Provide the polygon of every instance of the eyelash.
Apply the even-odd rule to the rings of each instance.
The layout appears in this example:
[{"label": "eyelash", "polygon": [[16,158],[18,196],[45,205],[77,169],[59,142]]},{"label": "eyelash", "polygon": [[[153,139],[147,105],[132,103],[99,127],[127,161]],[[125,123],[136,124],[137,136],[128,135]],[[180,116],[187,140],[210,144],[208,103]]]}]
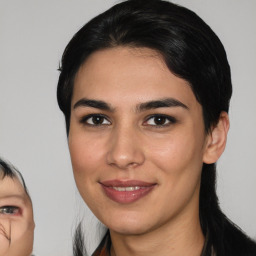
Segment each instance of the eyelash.
[{"label": "eyelash", "polygon": [[1,207],[0,208],[0,215],[19,215],[20,213],[20,208],[15,206],[3,206]]},{"label": "eyelash", "polygon": [[[111,123],[105,115],[99,114],[91,114],[89,115],[88,115],[84,117],[83,117],[80,119],[80,123],[88,126],[98,126],[107,125],[111,124]],[[88,120],[91,119],[93,120],[93,118],[99,118],[107,120],[107,122],[110,124],[94,124],[88,123]]]},{"label": "eyelash", "polygon": [[[143,125],[148,126],[157,127],[155,128],[167,127],[171,125],[171,124],[175,124],[177,122],[176,118],[173,117],[168,115],[160,114],[153,114],[155,115],[148,116],[146,120],[143,123]],[[99,127],[105,125],[111,125],[111,123],[108,118],[104,115],[100,114],[90,114],[80,119],[80,123],[89,126]],[[162,118],[164,122],[163,124],[147,124],[148,121],[152,119],[155,119],[157,118]],[[97,124],[93,123],[94,121],[98,121],[96,119],[93,121],[93,117],[94,118],[98,118],[99,121],[103,121],[103,123],[99,123]],[[92,123],[90,123],[87,121],[91,119],[92,119],[90,122]],[[168,121],[168,123],[165,122]],[[157,120],[153,120],[155,121]]]},{"label": "eyelash", "polygon": [[[146,121],[147,123],[150,119],[154,119],[155,120],[153,121],[157,121],[155,119],[157,118],[163,118],[164,122],[163,124],[157,124],[153,125],[151,124],[147,124],[145,125],[150,126],[158,128],[167,127],[171,125],[171,124],[175,124],[177,122],[176,118],[173,117],[168,115],[160,114],[154,114],[156,115],[152,115],[147,118],[145,122],[143,122],[143,125]],[[168,123],[165,122],[168,121]]]}]

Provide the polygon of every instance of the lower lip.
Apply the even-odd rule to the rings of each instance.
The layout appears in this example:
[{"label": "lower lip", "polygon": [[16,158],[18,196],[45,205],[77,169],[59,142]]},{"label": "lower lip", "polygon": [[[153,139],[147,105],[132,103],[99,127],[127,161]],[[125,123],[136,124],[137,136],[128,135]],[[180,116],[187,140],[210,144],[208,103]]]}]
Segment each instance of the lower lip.
[{"label": "lower lip", "polygon": [[118,203],[125,204],[131,203],[136,201],[147,195],[147,194],[151,192],[154,187],[154,185],[145,187],[141,187],[140,189],[132,191],[119,191],[114,189],[114,188],[107,186],[105,186],[101,184],[104,191],[107,196],[112,200]]}]

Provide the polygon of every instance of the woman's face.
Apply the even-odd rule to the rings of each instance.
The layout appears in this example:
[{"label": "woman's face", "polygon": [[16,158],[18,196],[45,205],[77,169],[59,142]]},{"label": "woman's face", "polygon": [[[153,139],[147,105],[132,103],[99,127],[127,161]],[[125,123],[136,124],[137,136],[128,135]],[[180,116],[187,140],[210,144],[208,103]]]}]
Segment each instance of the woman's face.
[{"label": "woman's face", "polygon": [[186,81],[173,75],[168,69],[161,58],[155,51],[145,48],[117,47],[96,52],[89,57],[79,71],[75,79],[71,110],[71,114],[69,138],[69,146],[76,183],[82,197],[99,220],[112,230],[122,234],[141,234],[165,225],[172,225],[192,216],[198,217],[198,205],[201,170],[208,137],[205,133],[201,106],[197,101],[190,87]]},{"label": "woman's face", "polygon": [[28,256],[32,253],[33,241],[34,225],[32,207],[31,201],[28,196],[25,192],[23,186],[17,178],[3,177],[0,171],[0,256]]}]

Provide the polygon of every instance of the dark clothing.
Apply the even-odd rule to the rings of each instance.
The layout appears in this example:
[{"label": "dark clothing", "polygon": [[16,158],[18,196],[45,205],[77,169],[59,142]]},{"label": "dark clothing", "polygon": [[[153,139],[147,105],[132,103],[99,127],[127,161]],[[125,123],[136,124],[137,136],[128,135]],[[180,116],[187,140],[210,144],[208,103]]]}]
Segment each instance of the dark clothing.
[{"label": "dark clothing", "polygon": [[109,229],[103,238],[101,242],[95,251],[92,255],[93,256],[110,256],[110,252],[111,242],[110,238]]}]

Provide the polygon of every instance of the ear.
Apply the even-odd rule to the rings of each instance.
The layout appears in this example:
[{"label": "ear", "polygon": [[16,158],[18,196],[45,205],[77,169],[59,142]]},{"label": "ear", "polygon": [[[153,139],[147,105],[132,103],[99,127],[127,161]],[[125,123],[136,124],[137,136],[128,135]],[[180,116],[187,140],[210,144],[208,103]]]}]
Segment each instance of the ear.
[{"label": "ear", "polygon": [[206,144],[204,153],[203,158],[203,162],[207,164],[211,164],[216,162],[219,158],[223,152],[225,148],[227,139],[227,135],[229,128],[230,123],[229,122],[229,118],[227,112],[222,111],[220,115],[219,120],[216,126],[213,127],[211,131],[207,136]]}]

